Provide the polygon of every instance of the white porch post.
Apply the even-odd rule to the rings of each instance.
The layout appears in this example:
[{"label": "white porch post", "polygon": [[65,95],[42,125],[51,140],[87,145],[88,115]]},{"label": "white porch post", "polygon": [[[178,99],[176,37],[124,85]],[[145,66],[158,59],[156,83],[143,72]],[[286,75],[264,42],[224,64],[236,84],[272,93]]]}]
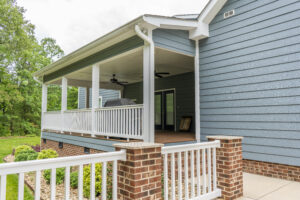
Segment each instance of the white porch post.
[{"label": "white porch post", "polygon": [[199,56],[199,40],[195,40],[195,59],[194,64],[195,64],[194,68],[195,80],[195,123],[195,130],[196,138],[197,142],[200,142],[201,131],[200,120],[200,81]]},{"label": "white porch post", "polygon": [[62,123],[61,126],[61,132],[63,132],[65,127],[64,126],[64,113],[67,109],[67,88],[68,82],[67,78],[63,77],[62,79],[61,92],[62,90],[61,99],[62,97],[61,102],[61,120],[62,118],[61,123]]},{"label": "white porch post", "polygon": [[[144,119],[143,123],[143,127],[144,141],[149,142],[154,142],[155,135],[154,122],[154,92],[155,88],[154,71],[154,45],[150,45],[146,43],[145,43],[143,51],[143,102],[144,106],[143,119]],[[148,37],[152,39],[152,30],[148,28]]]},{"label": "white porch post", "polygon": [[47,90],[48,86],[46,84],[42,84],[42,100],[41,115],[41,129],[43,130],[45,122],[44,121],[44,113],[47,112],[47,92],[48,94]]},{"label": "white porch post", "polygon": [[95,135],[96,129],[96,124],[95,109],[98,108],[99,108],[99,94],[100,76],[100,68],[99,64],[94,64],[92,67],[92,137],[96,136]]}]

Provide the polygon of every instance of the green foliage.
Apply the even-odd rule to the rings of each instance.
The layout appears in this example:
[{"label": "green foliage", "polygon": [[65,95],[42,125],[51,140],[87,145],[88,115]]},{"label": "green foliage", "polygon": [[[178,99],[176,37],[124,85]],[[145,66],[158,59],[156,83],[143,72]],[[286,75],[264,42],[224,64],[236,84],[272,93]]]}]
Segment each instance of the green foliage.
[{"label": "green foliage", "polygon": [[74,173],[73,171],[70,175],[70,184],[71,188],[75,189],[78,188],[78,173],[76,170]]},{"label": "green foliage", "polygon": [[[65,168],[57,168],[56,171],[56,184],[60,184],[63,183],[65,175]],[[47,184],[50,184],[51,180],[51,171],[49,168],[48,170],[44,170],[43,175],[44,179],[45,179]]]},{"label": "green foliage", "polygon": [[37,151],[36,153],[33,149],[29,150],[24,150],[18,153],[16,157],[15,158],[15,162],[23,161],[32,160],[36,160],[38,155]]},{"label": "green foliage", "polygon": [[[97,196],[101,195],[102,187],[102,164],[99,163],[95,165],[95,195]],[[90,196],[90,171],[91,165],[88,165],[84,167],[83,176],[83,189],[84,197],[89,198]],[[107,199],[112,199],[112,165],[110,164],[108,164],[107,173]]]},{"label": "green foliage", "polygon": [[37,158],[38,160],[43,159],[53,158],[57,158],[58,156],[58,154],[55,150],[51,149],[45,149],[38,153],[38,157]]},{"label": "green foliage", "polygon": [[20,152],[33,150],[30,146],[26,145],[21,145],[15,148],[15,152],[14,155],[17,156],[18,156],[18,155]]},{"label": "green foliage", "polygon": [[[42,68],[48,65],[55,60],[63,56],[63,52],[54,39],[50,38],[44,38],[39,42],[35,37],[34,32],[35,26],[24,18],[25,11],[22,7],[18,6],[15,0],[1,0],[0,3],[0,86],[0,136],[21,135],[34,134],[39,135],[40,129],[41,85],[33,77],[33,73]],[[51,95],[53,96],[58,95],[61,91],[57,92]],[[78,101],[74,99],[71,101],[75,102]]]}]

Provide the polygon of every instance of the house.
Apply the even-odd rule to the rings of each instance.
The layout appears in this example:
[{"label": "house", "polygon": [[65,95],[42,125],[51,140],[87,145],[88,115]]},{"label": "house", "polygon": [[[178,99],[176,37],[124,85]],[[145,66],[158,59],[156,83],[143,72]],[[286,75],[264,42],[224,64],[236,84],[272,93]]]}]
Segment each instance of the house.
[{"label": "house", "polygon": [[[300,93],[300,0],[211,0],[199,15],[179,15],[171,17],[152,15],[143,15],[92,42],[37,72],[35,76],[43,81],[42,126],[43,147],[55,147],[63,143],[73,148],[81,148],[77,153],[89,152],[90,150],[109,151],[113,150],[112,145],[115,141],[140,140],[148,142],[161,142],[170,145],[176,143],[201,142],[211,135],[235,135],[244,137],[243,144],[244,171],[299,181],[300,161],[300,100],[298,92]],[[67,85],[92,88],[91,109],[86,109],[70,111],[66,110]],[[133,99],[137,105],[99,108],[99,88],[119,90],[122,98]],[[62,108],[60,112],[47,112],[47,84],[58,84],[62,86]],[[190,130],[180,133],[180,125],[182,117],[192,117]]]}]

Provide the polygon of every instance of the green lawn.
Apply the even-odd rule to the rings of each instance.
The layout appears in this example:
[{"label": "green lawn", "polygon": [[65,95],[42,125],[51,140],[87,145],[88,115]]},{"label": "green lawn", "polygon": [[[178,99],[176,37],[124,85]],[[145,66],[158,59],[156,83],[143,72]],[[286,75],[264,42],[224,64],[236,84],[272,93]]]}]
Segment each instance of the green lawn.
[{"label": "green lawn", "polygon": [[[40,144],[40,137],[0,137],[0,163],[2,163],[4,157],[12,152],[13,148],[23,144],[33,145]],[[7,178],[7,200],[17,200],[18,182],[18,176],[16,175],[9,175]],[[32,200],[34,199],[30,190],[26,187],[25,188],[25,194],[24,199],[27,200]]]}]

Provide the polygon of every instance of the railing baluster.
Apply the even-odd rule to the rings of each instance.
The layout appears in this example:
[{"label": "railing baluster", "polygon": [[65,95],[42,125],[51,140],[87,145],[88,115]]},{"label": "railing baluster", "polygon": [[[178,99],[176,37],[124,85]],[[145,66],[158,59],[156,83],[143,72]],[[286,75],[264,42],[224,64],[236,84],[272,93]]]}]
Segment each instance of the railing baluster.
[{"label": "railing baluster", "polygon": [[35,195],[35,200],[40,200],[40,186],[41,172],[39,169],[37,172],[36,170],[35,185],[35,193],[34,191]]},{"label": "railing baluster", "polygon": [[56,168],[52,168],[51,171],[51,182],[50,180],[51,188],[51,200],[55,200],[56,198]]},{"label": "railing baluster", "polygon": [[165,154],[164,157],[164,200],[168,200],[168,154]]},{"label": "railing baluster", "polygon": [[208,148],[207,150],[208,154],[207,152],[208,162],[208,192],[210,193],[212,189],[211,185],[212,187],[211,174],[212,176],[211,171],[211,148]]},{"label": "railing baluster", "polygon": [[102,195],[101,193],[102,200],[106,200],[106,196],[107,182],[107,162],[103,162],[102,167]]},{"label": "railing baluster", "polygon": [[23,200],[24,198],[24,173],[19,173],[18,182],[18,200]]},{"label": "railing baluster", "polygon": [[7,177],[6,175],[2,175],[1,177],[0,190],[0,199],[4,199],[5,200],[6,198],[6,187]]},{"label": "railing baluster", "polygon": [[117,200],[117,193],[118,185],[117,170],[117,162],[116,159],[113,163],[113,175],[112,173],[113,179],[113,200]]},{"label": "railing baluster", "polygon": [[91,200],[95,200],[95,163],[93,163],[91,164],[90,181],[90,198]]},{"label": "railing baluster", "polygon": [[195,190],[194,175],[194,152],[193,150],[189,153],[191,153],[191,197],[194,198],[195,196]]},{"label": "railing baluster", "polygon": [[64,179],[65,185],[65,199],[69,199],[70,195],[70,168],[68,165],[65,169],[65,181]]},{"label": "railing baluster", "polygon": [[178,199],[181,200],[182,198],[182,163],[181,152],[178,152],[178,161],[177,159],[178,165]]},{"label": "railing baluster", "polygon": [[189,199],[189,195],[188,180],[188,169],[189,171],[188,166],[188,151],[185,151],[184,162],[185,178],[185,198],[186,200]]},{"label": "railing baluster", "polygon": [[78,181],[78,199],[81,200],[83,199],[83,165],[79,165]]},{"label": "railing baluster", "polygon": [[206,150],[204,149],[202,149],[202,170],[203,182],[202,186],[203,184],[203,194],[206,194],[207,193],[206,186],[207,186],[206,181],[206,153],[205,155]]},{"label": "railing baluster", "polygon": [[171,199],[174,200],[175,200],[176,196],[175,193],[175,162],[174,153],[172,153],[171,156]]},{"label": "railing baluster", "polygon": [[200,150],[197,150],[197,159],[196,157],[197,161],[197,195],[200,196],[201,194],[201,180],[200,165]]},{"label": "railing baluster", "polygon": [[213,148],[213,190],[214,192],[217,188],[217,177],[216,162],[216,148]]}]

